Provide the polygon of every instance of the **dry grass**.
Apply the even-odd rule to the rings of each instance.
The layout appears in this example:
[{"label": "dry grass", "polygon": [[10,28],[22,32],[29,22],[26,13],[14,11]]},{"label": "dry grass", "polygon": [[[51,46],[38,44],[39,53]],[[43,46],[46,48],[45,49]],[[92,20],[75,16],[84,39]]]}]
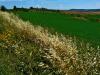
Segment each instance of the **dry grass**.
[{"label": "dry grass", "polygon": [[61,13],[70,14],[92,14],[90,15],[96,14],[100,14],[100,12],[96,12],[90,11],[92,12],[86,12],[74,11],[64,11]]},{"label": "dry grass", "polygon": [[[76,40],[71,38],[72,37],[66,38],[64,35],[52,34],[47,30],[42,27],[38,26],[36,27],[31,24],[32,23],[22,21],[22,20],[17,17],[11,13],[10,14],[6,12],[1,12],[0,10],[0,15],[1,19],[0,20],[5,27],[9,28],[11,29],[8,29],[12,31],[10,32],[9,32],[7,30],[6,34],[1,34],[0,35],[1,36],[0,39],[5,39],[3,38],[7,39],[6,38],[10,35],[12,34],[11,32],[15,32],[13,33],[19,33],[20,35],[21,36],[25,38],[23,39],[26,39],[34,43],[38,46],[39,50],[40,48],[44,54],[44,56],[43,57],[48,60],[49,60],[49,61],[52,65],[52,66],[57,68],[60,74],[61,72],[64,75],[89,75],[87,74],[92,75],[99,75],[100,73],[99,71],[100,67],[99,68],[100,61],[98,59],[100,58],[99,54],[100,54],[99,48],[96,50],[88,45],[80,44],[80,47],[78,47],[76,42],[72,42]],[[19,49],[20,51],[15,51],[18,53],[16,54],[20,53],[21,50],[22,52],[22,49]],[[30,56],[32,56],[32,52],[30,52]],[[7,35],[7,37],[4,35]],[[41,65],[42,64],[38,65],[41,66]],[[32,75],[32,73],[29,74]],[[10,33],[10,34],[8,35],[9,34],[7,33]],[[43,67],[43,64],[42,65]]]}]

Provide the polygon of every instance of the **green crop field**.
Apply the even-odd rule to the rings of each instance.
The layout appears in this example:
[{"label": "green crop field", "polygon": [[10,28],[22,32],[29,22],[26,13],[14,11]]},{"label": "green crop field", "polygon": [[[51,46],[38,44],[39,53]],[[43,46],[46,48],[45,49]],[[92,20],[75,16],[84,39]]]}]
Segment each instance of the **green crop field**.
[{"label": "green crop field", "polygon": [[40,25],[44,27],[51,29],[49,30],[57,31],[59,34],[59,32],[64,34],[67,35],[73,36],[87,40],[89,41],[87,42],[92,42],[96,44],[100,44],[100,23],[99,21],[100,15],[96,14],[66,14],[54,12],[44,12],[37,11],[33,12],[17,12],[16,14],[21,18],[26,21],[29,21],[35,25]]}]

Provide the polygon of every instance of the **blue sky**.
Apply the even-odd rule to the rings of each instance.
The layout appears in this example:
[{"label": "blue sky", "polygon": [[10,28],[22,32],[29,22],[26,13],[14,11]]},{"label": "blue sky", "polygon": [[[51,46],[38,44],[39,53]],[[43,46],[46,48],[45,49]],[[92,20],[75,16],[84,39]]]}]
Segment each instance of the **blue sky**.
[{"label": "blue sky", "polygon": [[15,4],[17,7],[27,7],[27,8],[31,6],[36,7],[43,7],[51,9],[96,9],[100,8],[100,0],[0,0],[0,5],[4,5],[8,8],[12,8]]}]

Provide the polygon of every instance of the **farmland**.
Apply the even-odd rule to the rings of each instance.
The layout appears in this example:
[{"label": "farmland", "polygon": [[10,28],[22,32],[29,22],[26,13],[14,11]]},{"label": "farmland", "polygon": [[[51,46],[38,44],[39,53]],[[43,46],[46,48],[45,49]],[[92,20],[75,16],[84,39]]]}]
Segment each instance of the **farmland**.
[{"label": "farmland", "polygon": [[21,18],[25,21],[28,21],[35,25],[40,25],[46,28],[49,28],[49,30],[59,32],[57,33],[61,33],[65,35],[74,36],[78,38],[78,39],[82,39],[83,41],[83,39],[89,42],[91,42],[98,45],[100,44],[100,15],[98,14],[75,14],[77,13],[73,14],[67,14],[63,13],[51,12],[35,11],[33,12],[16,12],[15,14]]},{"label": "farmland", "polygon": [[[89,17],[82,15],[67,14],[68,15],[65,14],[53,12],[16,12],[15,15],[13,13],[5,12],[0,11],[0,75],[99,75],[100,73],[100,59],[100,50],[99,46],[95,48],[89,44],[85,42],[86,43],[79,41],[79,43],[77,44],[78,39],[77,41],[74,37],[69,37],[72,36],[81,37],[88,40],[99,40],[99,33],[97,34],[93,33],[98,31],[100,30],[96,30],[99,26],[99,17],[95,18],[93,17],[97,15],[88,15]],[[88,31],[86,25],[88,25],[89,30],[87,33],[92,33],[87,36],[85,35],[87,34],[82,35],[80,34],[85,32],[86,34],[86,32],[85,29]],[[91,26],[87,24],[92,24],[92,28],[92,29],[89,26]],[[72,27],[72,25],[76,25],[78,27]],[[95,35],[98,37],[93,38],[93,35]],[[93,27],[94,24],[95,25],[95,24],[97,25]],[[85,25],[83,26],[81,28],[81,25]],[[96,29],[93,31],[91,30],[93,29]],[[70,36],[66,36],[66,35],[70,35]],[[28,21],[29,19],[29,22],[25,22]],[[19,17],[19,18],[17,17],[18,15]],[[86,28],[83,27],[85,26]],[[91,16],[91,20],[90,18]],[[61,34],[62,32],[62,36]]]}]

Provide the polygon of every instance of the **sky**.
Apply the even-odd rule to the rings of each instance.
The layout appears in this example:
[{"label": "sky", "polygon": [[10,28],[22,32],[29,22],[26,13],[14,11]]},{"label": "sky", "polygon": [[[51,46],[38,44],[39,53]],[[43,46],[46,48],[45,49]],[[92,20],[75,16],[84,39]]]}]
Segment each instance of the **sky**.
[{"label": "sky", "polygon": [[100,9],[100,0],[0,0],[0,6],[3,5],[7,7],[8,8],[13,8],[14,5],[18,7],[24,7],[28,8],[32,6],[33,7],[38,7],[42,8],[40,7],[51,9],[65,9],[63,10],[70,9]]}]

